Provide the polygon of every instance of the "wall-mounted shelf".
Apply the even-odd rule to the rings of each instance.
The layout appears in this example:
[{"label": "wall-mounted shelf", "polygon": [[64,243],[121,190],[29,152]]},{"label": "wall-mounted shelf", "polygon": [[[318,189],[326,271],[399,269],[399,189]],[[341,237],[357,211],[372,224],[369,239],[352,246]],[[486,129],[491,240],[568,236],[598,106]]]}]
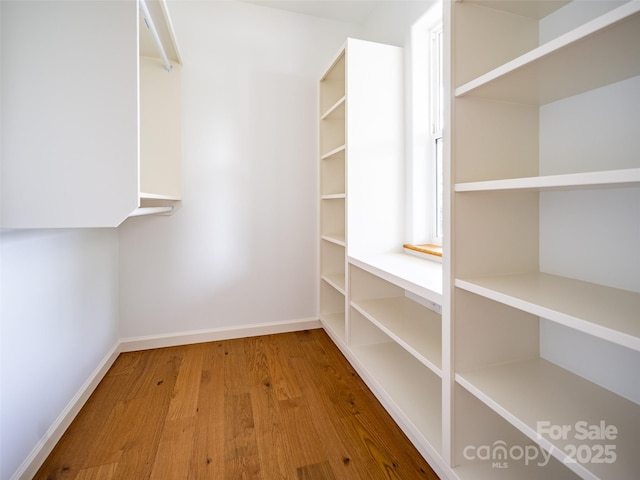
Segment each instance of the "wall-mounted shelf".
[{"label": "wall-mounted shelf", "polygon": [[[138,51],[138,44],[145,46],[146,26],[139,24],[138,2],[29,2],[7,5],[7,16],[15,27],[4,33],[8,44],[21,45],[20,49],[3,56],[3,100],[3,125],[2,226],[9,228],[77,228],[116,227],[131,215],[151,212],[140,207],[166,207],[155,212],[165,214],[176,210],[181,196],[181,111],[180,58],[164,0],[153,0],[146,2],[162,35],[174,68],[168,74],[153,52]],[[82,62],[62,61],[59,55],[42,55],[43,52],[64,52],[64,59],[82,58]],[[91,25],[91,35],[87,36],[87,25]],[[140,194],[141,190],[155,195]]]},{"label": "wall-mounted shelf", "polygon": [[487,276],[456,280],[455,285],[460,288],[507,305],[632,349],[640,351],[640,324],[638,317],[640,310],[640,293],[623,290],[544,273]]},{"label": "wall-mounted shelf", "polygon": [[[640,406],[606,390],[542,359],[533,359],[509,364],[488,367],[474,371],[456,374],[456,381],[534,441],[583,478],[633,478],[640,469],[640,459],[637,454],[637,440],[640,436]],[[598,428],[604,434],[603,425],[615,427],[616,433],[615,438],[582,438],[581,430]],[[566,436],[551,437],[544,428],[552,426],[569,426]],[[602,461],[592,461],[599,451],[598,445],[603,446]],[[605,444],[616,445],[613,449],[604,451]],[[576,453],[571,445],[582,450]],[[541,427],[538,422],[546,422]]]},{"label": "wall-mounted shelf", "polygon": [[397,343],[438,376],[442,376],[441,320],[440,315],[431,311],[405,296],[400,296],[350,302],[353,307]]},{"label": "wall-mounted shelf", "polygon": [[[451,206],[450,218],[450,267],[451,317],[442,320],[451,333],[449,357],[454,383],[445,386],[453,401],[448,434],[452,477],[466,478],[634,478],[638,470],[637,439],[640,435],[640,394],[633,374],[640,366],[640,276],[637,252],[640,190],[640,144],[627,127],[638,123],[636,104],[640,98],[640,2],[511,2],[471,0],[448,3],[452,51],[450,149]],[[490,460],[464,458],[464,449],[470,445],[491,445],[503,441],[505,446],[526,445],[554,456],[547,466],[505,459],[509,467],[499,471]],[[589,440],[575,437],[577,423],[614,425],[620,434],[614,439]],[[573,428],[566,438],[554,439],[543,432],[540,422]],[[598,444],[615,452],[615,462],[592,461]],[[570,463],[571,445],[581,449],[582,461]],[[528,8],[551,8],[539,16]],[[540,44],[538,38],[554,38]]]},{"label": "wall-mounted shelf", "polygon": [[488,181],[459,183],[455,185],[455,192],[471,192],[513,190],[533,190],[537,191],[554,190],[563,190],[587,188],[627,187],[640,185],[640,167],[631,169],[609,170],[602,171],[555,175],[530,177]]},{"label": "wall-mounted shelf", "polygon": [[640,75],[640,57],[637,53],[640,42],[640,2],[631,1],[547,43],[542,45],[455,89],[456,97],[470,96],[535,105],[541,105]]},{"label": "wall-mounted shelf", "polygon": [[424,298],[436,304],[441,305],[443,301],[443,268],[442,263],[434,262],[403,253],[383,253],[357,257],[349,257],[349,261],[360,268],[399,286],[407,291]]}]

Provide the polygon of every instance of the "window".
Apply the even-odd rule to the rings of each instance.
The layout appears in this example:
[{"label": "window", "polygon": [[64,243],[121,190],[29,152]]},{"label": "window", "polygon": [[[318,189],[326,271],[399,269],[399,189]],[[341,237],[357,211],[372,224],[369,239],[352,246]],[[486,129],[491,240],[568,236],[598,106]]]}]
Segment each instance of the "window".
[{"label": "window", "polygon": [[438,2],[412,27],[408,64],[410,83],[408,94],[409,130],[407,176],[407,242],[414,245],[434,244],[442,246],[443,232],[443,190],[444,186],[443,171],[444,161],[443,152],[444,96],[442,6]]},{"label": "window", "polygon": [[430,112],[431,118],[431,129],[432,133],[431,142],[432,157],[431,155],[432,174],[428,182],[428,188],[432,189],[433,203],[431,221],[431,243],[442,245],[443,229],[443,190],[444,186],[443,171],[443,139],[444,105],[443,60],[443,41],[442,22],[430,31],[431,41],[430,49],[431,67],[431,80],[429,87],[432,108]]}]

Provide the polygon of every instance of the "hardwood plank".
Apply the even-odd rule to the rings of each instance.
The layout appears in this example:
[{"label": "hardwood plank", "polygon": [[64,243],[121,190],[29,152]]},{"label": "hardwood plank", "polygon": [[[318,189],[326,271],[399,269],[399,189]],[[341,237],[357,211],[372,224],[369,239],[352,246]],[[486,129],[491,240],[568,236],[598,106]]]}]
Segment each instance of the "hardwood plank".
[{"label": "hardwood plank", "polygon": [[97,440],[85,454],[84,466],[91,467],[117,462],[116,478],[144,478],[149,476],[147,471],[153,460],[177,375],[180,358],[175,351],[169,350],[161,351],[154,351],[140,363],[140,367],[123,387],[123,394],[121,399],[110,407],[106,404],[102,406],[108,414],[106,421],[98,430],[90,433]]},{"label": "hardwood plank", "polygon": [[[435,474],[421,457],[417,456],[412,449],[399,449],[394,446],[410,443],[407,438],[339,351],[323,331],[314,331],[318,341],[308,353],[317,363],[316,370],[324,372],[326,375],[316,375],[312,377],[317,383],[317,388],[326,390],[327,394],[319,397],[329,404],[325,408],[334,410],[337,414],[328,418],[347,447],[358,455],[346,455],[350,463],[358,467],[360,478],[419,478],[438,479]],[[322,407],[316,407],[313,411],[320,411]],[[418,457],[418,463],[411,460]]]},{"label": "hardwood plank", "polygon": [[249,380],[247,376],[247,364],[246,353],[244,349],[244,343],[247,339],[235,339],[222,342],[224,351],[224,358],[223,365],[225,394],[230,395],[248,393],[250,390]]},{"label": "hardwood plank", "polygon": [[189,462],[192,452],[195,439],[195,432],[196,416],[175,419],[166,421],[163,429],[160,439],[151,474],[151,480],[172,479],[176,479],[185,478],[189,468]]},{"label": "hardwood plank", "polygon": [[206,479],[327,479],[356,480],[437,478],[322,329],[121,354],[37,474],[36,479]]},{"label": "hardwood plank", "polygon": [[295,376],[289,365],[289,358],[295,358],[297,351],[297,345],[292,342],[285,342],[284,340],[291,337],[284,337],[270,336],[265,338],[265,344],[267,348],[266,356],[269,361],[269,368],[271,373],[272,385],[278,400],[287,400],[301,397],[300,381]]},{"label": "hardwood plank", "polygon": [[255,337],[246,341],[247,364],[250,376],[252,405],[255,413],[256,442],[260,460],[260,467],[263,477],[276,480],[292,478],[294,461],[292,447],[283,423],[282,413],[273,384],[270,362],[265,344],[265,337]]},{"label": "hardwood plank", "polygon": [[331,467],[329,463],[325,461],[321,463],[310,465],[305,466],[297,469],[297,476],[298,480],[335,480],[336,478]]},{"label": "hardwood plank", "polygon": [[192,454],[190,460],[188,478],[193,479],[213,479],[224,478],[224,449],[220,447],[224,445],[225,439],[224,425],[225,421],[224,412],[225,375],[218,372],[224,372],[225,344],[219,342],[205,344],[206,348],[203,354],[202,370],[199,385],[199,392],[195,431],[194,436],[197,441],[194,442]]},{"label": "hardwood plank", "polygon": [[[340,416],[349,417],[360,412],[361,405],[367,408],[371,398],[370,390],[362,388],[364,384],[353,368],[335,346],[323,330],[320,335],[314,331],[316,342],[311,343],[306,347],[305,354],[313,361],[310,379],[328,401],[332,402],[336,414]],[[354,382],[355,378],[359,382]]]},{"label": "hardwood plank", "polygon": [[202,344],[185,346],[185,351],[183,360],[180,365],[171,400],[167,417],[168,420],[176,420],[195,416],[198,406],[200,381],[202,373],[202,364],[204,348]]},{"label": "hardwood plank", "polygon": [[118,463],[110,463],[112,464],[107,464],[80,470],[73,480],[110,480],[114,478],[115,473]]},{"label": "hardwood plank", "polygon": [[168,399],[172,388],[178,362],[175,352],[168,349],[148,351],[141,355],[136,352],[121,354],[105,376],[33,479],[74,479],[80,470],[120,461],[122,449],[129,445],[125,440],[129,438],[126,429],[147,420],[140,412],[147,409],[142,393],[153,392]]},{"label": "hardwood plank", "polygon": [[[307,348],[305,352],[307,373],[309,380],[306,384],[305,398],[310,402],[310,408],[314,413],[312,421],[317,427],[320,442],[327,451],[328,458],[339,479],[370,479],[379,478],[376,464],[362,448],[361,442],[352,435],[346,435],[345,425],[341,418],[347,418],[350,422],[352,416],[358,413],[358,409],[351,411],[352,415],[338,415],[346,409],[341,405],[345,400],[352,406],[352,394],[341,395],[339,400],[326,393],[326,382],[334,382],[336,378],[360,378],[340,353],[334,366],[327,367],[328,355],[322,344],[325,339],[323,330],[320,335],[312,343],[301,345]],[[330,373],[325,376],[318,373],[326,368]],[[336,389],[332,385],[327,391],[332,392]],[[336,347],[331,343],[329,344],[337,351]],[[316,330],[311,334],[316,337]]]},{"label": "hardwood plank", "polygon": [[[46,461],[40,468],[34,477],[35,480],[54,479],[61,480],[74,479],[79,472],[85,467],[85,458],[81,455],[75,455],[74,452],[82,452],[86,454],[99,440],[94,431],[100,431],[103,425],[107,420],[106,412],[103,405],[109,405],[119,401],[123,393],[120,387],[123,379],[106,375],[65,433],[49,455]],[[91,430],[92,426],[95,430]]]}]

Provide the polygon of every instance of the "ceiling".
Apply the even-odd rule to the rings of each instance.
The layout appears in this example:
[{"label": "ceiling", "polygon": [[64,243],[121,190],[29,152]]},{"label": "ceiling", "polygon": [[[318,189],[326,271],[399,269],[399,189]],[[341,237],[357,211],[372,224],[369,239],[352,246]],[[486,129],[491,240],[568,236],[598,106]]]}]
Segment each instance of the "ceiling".
[{"label": "ceiling", "polygon": [[352,23],[361,24],[366,20],[381,1],[363,0],[271,0],[241,0],[249,3],[284,10],[297,13],[315,16],[328,19]]},{"label": "ceiling", "polygon": [[[395,3],[398,8],[406,8],[409,4],[424,3],[428,0],[238,0],[244,2],[266,7],[338,21],[357,24],[362,24],[370,17],[374,10],[382,4]],[[170,32],[167,27],[161,3],[156,0],[146,0],[146,4],[152,16],[162,43],[168,50],[167,55],[172,62],[180,62],[178,54],[172,47],[173,43]],[[158,57],[157,49],[141,15],[140,32],[140,51],[142,55]]]}]

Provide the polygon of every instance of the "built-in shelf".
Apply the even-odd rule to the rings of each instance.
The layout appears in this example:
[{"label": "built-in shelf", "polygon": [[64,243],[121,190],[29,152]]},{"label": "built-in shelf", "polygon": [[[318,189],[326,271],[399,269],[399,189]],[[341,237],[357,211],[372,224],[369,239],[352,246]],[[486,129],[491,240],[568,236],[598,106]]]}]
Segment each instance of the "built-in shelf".
[{"label": "built-in shelf", "polygon": [[344,312],[340,313],[322,314],[320,316],[320,320],[323,326],[334,339],[339,344],[344,344],[345,340],[345,316]]},{"label": "built-in shelf", "polygon": [[442,305],[443,279],[443,268],[441,263],[434,262],[403,253],[388,253],[384,254],[375,254],[363,256],[356,258],[349,255],[349,262],[358,267],[390,282],[404,289],[438,305]]},{"label": "built-in shelf", "polygon": [[[538,457],[532,461],[499,461],[493,462],[489,460],[477,458],[473,461],[468,461],[454,468],[455,475],[461,480],[538,480],[542,479],[565,480],[576,480],[581,478],[553,457],[545,464],[546,459],[533,443],[526,438],[510,437],[505,440],[506,436],[501,436],[497,441],[481,445],[492,447],[507,445],[513,447],[513,446],[532,449],[529,453],[537,452]],[[506,464],[505,468],[498,466]],[[517,456],[520,451],[515,450]],[[539,462],[544,466],[538,466]]]},{"label": "built-in shelf", "polygon": [[[452,478],[465,480],[534,479],[636,479],[639,470],[640,408],[636,389],[640,355],[640,294],[638,290],[637,233],[640,168],[637,141],[634,136],[640,80],[640,1],[464,0],[443,3],[449,12],[448,45],[450,106],[445,164],[452,186],[445,204],[445,263],[445,303],[443,307],[443,391],[452,395],[449,412],[443,403],[444,437],[452,452],[447,460]],[[603,422],[621,432],[613,439],[576,438],[579,428],[600,429]],[[511,455],[519,447],[554,457],[548,462],[522,462]],[[542,431],[544,426],[570,429],[565,437],[555,439]],[[490,456],[466,458],[464,450],[484,446]]]},{"label": "built-in shelf", "polygon": [[[137,1],[119,2],[17,2],[7,15],[6,23],[16,26],[10,33],[3,32],[3,98],[11,98],[3,106],[3,132],[12,132],[3,136],[3,181],[0,222],[5,228],[116,228],[130,216],[173,212],[178,206],[157,203],[178,201],[181,193],[181,62],[165,0],[149,1],[146,22],[155,24],[174,67],[170,74],[159,64],[157,52],[141,52],[140,48],[150,34]],[[56,55],[83,60],[72,62],[55,61]],[[150,195],[139,190],[168,195]],[[42,63],[45,58],[53,59],[50,64]],[[111,88],[104,88],[107,81]]]},{"label": "built-in shelf", "polygon": [[640,2],[633,1],[623,5],[500,66],[455,89],[456,97],[473,96],[526,104],[541,105],[640,75],[640,56],[637,49],[640,44]]},{"label": "built-in shelf", "polygon": [[321,120],[323,120],[330,116],[336,112],[339,118],[344,118],[344,106],[347,97],[343,96],[322,115]]},{"label": "built-in shelf", "polygon": [[[457,382],[526,435],[583,478],[599,479],[629,479],[636,478],[640,465],[637,447],[640,436],[640,406],[542,359],[533,359],[459,373],[455,377]],[[596,439],[580,438],[580,432],[585,428],[602,431],[603,426],[613,426],[618,431],[615,439],[600,438]],[[601,459],[612,458],[600,450],[599,445],[604,446],[608,444],[613,445],[614,463],[601,463],[595,460],[596,456]],[[567,425],[566,435],[551,438],[545,427],[561,427]],[[570,462],[572,453],[574,459],[584,459],[584,462]],[[574,453],[571,446],[587,450]]]},{"label": "built-in shelf", "polygon": [[345,146],[344,144],[337,147],[322,155],[321,154],[321,159],[323,160],[341,153],[342,153],[343,156],[345,151]]},{"label": "built-in shelf", "polygon": [[530,273],[525,274],[490,276],[455,280],[457,287],[498,302],[635,350],[640,352],[640,324],[638,320],[640,312],[640,293],[613,288],[545,273]]},{"label": "built-in shelf", "polygon": [[[455,441],[456,460],[454,464],[455,478],[462,480],[535,480],[543,479],[564,480],[576,480],[581,478],[566,467],[562,462],[557,460],[523,433],[471,393],[457,383],[454,387],[457,416]],[[519,456],[520,449],[527,454]]]},{"label": "built-in shelf", "polygon": [[423,437],[423,442],[430,445],[435,452],[442,452],[442,422],[441,379],[419,362],[398,344],[394,342],[379,343],[352,347],[352,353],[365,371],[363,377],[387,407],[391,414],[403,424],[410,425],[413,431]]},{"label": "built-in shelf", "polygon": [[455,185],[455,192],[469,192],[515,190],[535,190],[539,191],[550,190],[562,190],[586,188],[624,187],[640,185],[640,168],[625,169],[542,176],[473,182],[459,183]]},{"label": "built-in shelf", "polygon": [[527,1],[483,0],[465,0],[465,1],[502,11],[537,19],[541,19],[552,13],[571,2],[571,0],[549,0],[537,1],[533,0]]},{"label": "built-in shelf", "polygon": [[181,198],[177,196],[157,194],[141,192],[139,196],[141,200],[158,200],[175,201],[179,201],[182,199]]},{"label": "built-in shelf", "polygon": [[440,377],[442,376],[442,339],[441,316],[436,313],[404,296],[366,300],[352,301],[352,306],[422,363]]},{"label": "built-in shelf", "polygon": [[344,274],[323,274],[320,278],[340,292],[342,295],[346,295],[345,284],[345,278]]},{"label": "built-in shelf", "polygon": [[345,238],[344,234],[340,234],[337,233],[333,234],[322,234],[321,239],[326,241],[331,242],[344,247],[346,245],[345,242]]},{"label": "built-in shelf", "polygon": [[347,336],[346,323],[347,292],[346,283],[346,181],[345,177],[346,139],[345,116],[346,109],[345,55],[341,52],[320,81],[320,123],[320,171],[320,313],[320,319],[324,328],[338,346],[345,344]]}]

